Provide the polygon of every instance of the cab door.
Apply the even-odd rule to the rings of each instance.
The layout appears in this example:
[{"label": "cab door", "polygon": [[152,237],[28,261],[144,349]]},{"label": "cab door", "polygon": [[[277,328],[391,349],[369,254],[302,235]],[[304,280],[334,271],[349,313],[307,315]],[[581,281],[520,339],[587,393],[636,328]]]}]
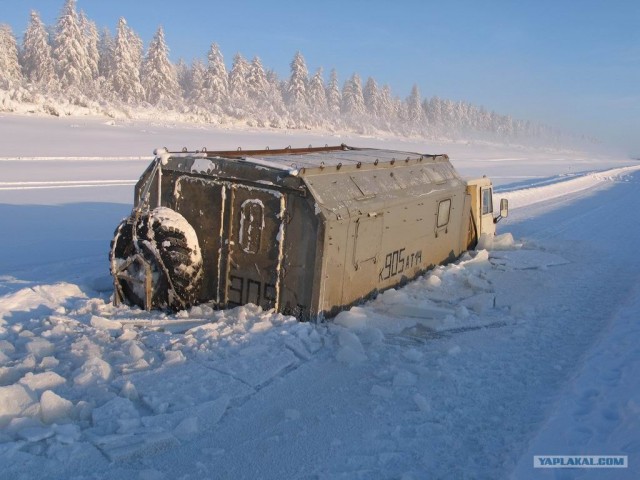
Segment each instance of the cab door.
[{"label": "cab door", "polygon": [[491,186],[489,186],[480,188],[480,234],[494,235],[496,230],[493,213],[493,191]]}]

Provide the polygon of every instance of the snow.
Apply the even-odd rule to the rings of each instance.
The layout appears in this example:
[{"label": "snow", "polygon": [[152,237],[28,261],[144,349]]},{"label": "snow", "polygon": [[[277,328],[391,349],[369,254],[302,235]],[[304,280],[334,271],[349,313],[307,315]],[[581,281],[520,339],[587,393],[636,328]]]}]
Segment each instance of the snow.
[{"label": "snow", "polygon": [[[637,252],[640,166],[629,160],[607,154],[470,143],[429,145],[390,138],[337,138],[331,143],[449,153],[456,168],[467,178],[486,174],[497,183],[496,199],[509,198],[510,214],[498,224],[499,236],[484,241],[452,265],[440,266],[401,288],[391,289],[320,324],[310,324],[251,305],[219,312],[204,304],[172,315],[112,305],[107,253],[114,228],[131,209],[134,182],[151,160],[150,145],[212,145],[224,149],[328,143],[316,132],[214,131],[173,125],[125,124],[84,119],[72,128],[67,121],[9,116],[0,117],[0,130],[7,133],[0,204],[5,233],[0,240],[0,475],[5,478],[320,478],[556,478],[556,470],[533,470],[533,455],[629,455],[629,468],[615,471],[616,478],[638,478],[640,451],[640,354],[637,345],[640,302],[640,267]],[[608,478],[609,470],[563,470],[563,478]],[[29,140],[36,130],[43,142]]]}]

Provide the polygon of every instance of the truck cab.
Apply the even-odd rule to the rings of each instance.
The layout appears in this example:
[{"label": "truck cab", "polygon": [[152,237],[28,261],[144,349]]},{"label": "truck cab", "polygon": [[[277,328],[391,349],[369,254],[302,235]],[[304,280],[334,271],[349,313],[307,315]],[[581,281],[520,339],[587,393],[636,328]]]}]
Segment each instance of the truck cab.
[{"label": "truck cab", "polygon": [[493,187],[490,179],[486,177],[467,181],[467,193],[471,198],[471,220],[470,235],[472,243],[476,243],[482,235],[487,235],[491,236],[495,235],[496,229],[496,224],[503,218],[508,217],[508,200],[502,199],[500,203],[500,210],[499,215],[494,216],[493,196]]}]

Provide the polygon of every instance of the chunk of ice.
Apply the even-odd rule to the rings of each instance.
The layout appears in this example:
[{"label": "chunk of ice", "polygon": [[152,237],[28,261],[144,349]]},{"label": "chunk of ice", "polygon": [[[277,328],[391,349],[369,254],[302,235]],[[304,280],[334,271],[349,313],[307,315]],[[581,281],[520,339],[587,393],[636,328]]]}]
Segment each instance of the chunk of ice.
[{"label": "chunk of ice", "polygon": [[28,389],[27,387],[18,384],[8,386],[0,387],[0,428],[5,426],[14,418],[19,416],[36,403],[36,399]]},{"label": "chunk of ice", "polygon": [[40,396],[40,404],[42,420],[47,424],[58,423],[64,423],[69,421],[73,415],[74,407],[72,402],[58,395],[51,390],[47,390]]},{"label": "chunk of ice", "polygon": [[108,363],[101,359],[96,357],[93,357],[86,361],[80,369],[79,373],[74,378],[74,383],[77,385],[83,386],[102,381],[106,381],[110,378],[112,371],[111,367]]},{"label": "chunk of ice", "polygon": [[33,355],[38,359],[41,359],[45,357],[53,354],[55,350],[55,345],[51,342],[45,339],[40,337],[36,337],[27,343],[25,347],[27,351]]},{"label": "chunk of ice", "polygon": [[36,374],[29,372],[20,379],[19,383],[26,386],[35,392],[53,389],[66,383],[66,379],[55,372],[50,371]]}]

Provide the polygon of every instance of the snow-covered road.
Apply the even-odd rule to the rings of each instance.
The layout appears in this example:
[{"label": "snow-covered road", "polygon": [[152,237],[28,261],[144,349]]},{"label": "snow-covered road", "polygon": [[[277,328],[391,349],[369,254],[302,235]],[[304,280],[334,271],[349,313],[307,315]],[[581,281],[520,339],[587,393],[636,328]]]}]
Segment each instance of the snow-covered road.
[{"label": "snow-covered road", "polygon": [[[85,187],[80,195],[65,188],[24,191],[0,190],[0,216],[5,226],[0,257],[0,479],[167,478],[537,478],[552,471],[533,470],[533,455],[628,455],[630,468],[615,471],[615,479],[640,477],[640,351],[637,346],[640,293],[640,261],[636,251],[640,233],[636,212],[640,210],[640,169],[632,167],[595,174],[549,175],[543,183],[533,177],[516,188],[505,183],[504,196],[510,198],[511,215],[498,226],[504,235],[486,249],[466,254],[456,264],[438,268],[399,290],[388,291],[322,325],[306,324],[249,306],[223,312],[200,306],[172,317],[111,305],[106,252],[113,228],[130,209],[131,186]],[[131,178],[104,167],[97,176],[37,178],[34,183]],[[607,470],[563,470],[563,478],[613,478]],[[516,179],[519,168],[502,167],[506,178]],[[486,159],[513,157],[509,152],[495,152]],[[57,201],[63,191],[77,202]],[[29,181],[18,176],[3,183]]]}]

